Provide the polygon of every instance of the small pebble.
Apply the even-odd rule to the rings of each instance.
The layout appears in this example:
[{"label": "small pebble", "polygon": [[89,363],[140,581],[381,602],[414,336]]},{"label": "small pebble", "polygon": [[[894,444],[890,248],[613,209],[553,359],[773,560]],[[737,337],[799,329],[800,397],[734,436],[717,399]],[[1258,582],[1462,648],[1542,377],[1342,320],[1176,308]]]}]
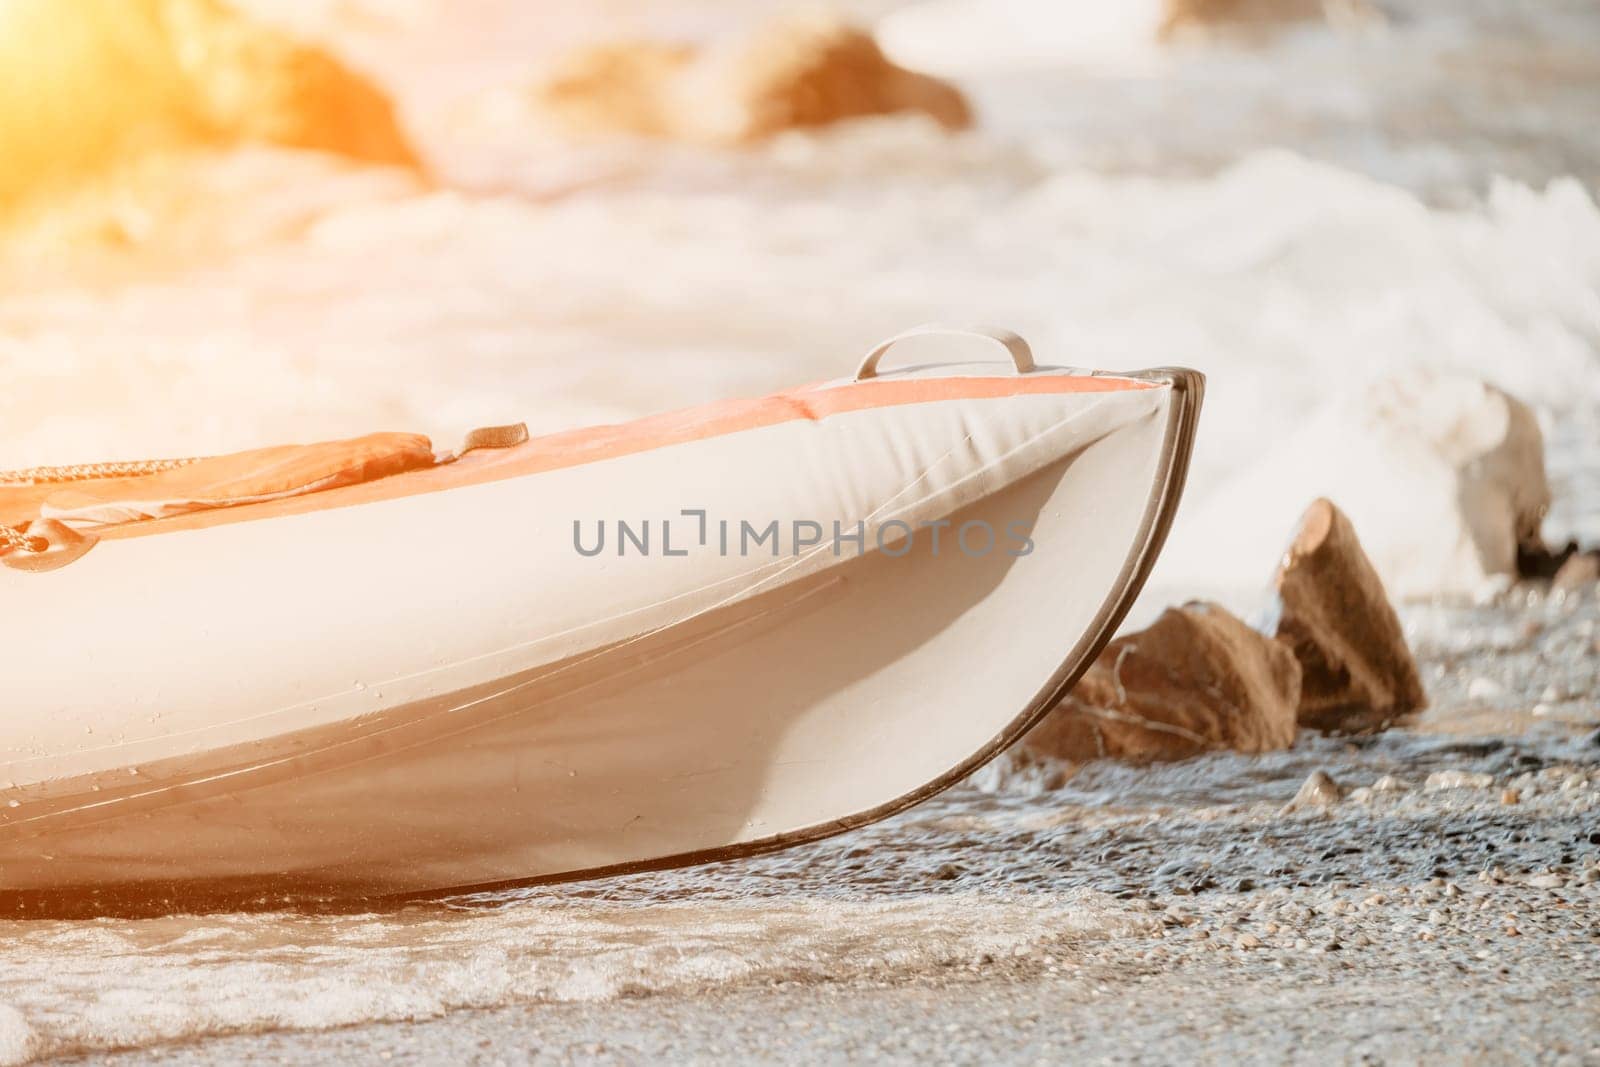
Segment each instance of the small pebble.
[{"label": "small pebble", "polygon": [[1425,783],[1425,789],[1430,792],[1458,789],[1485,789],[1493,784],[1493,776],[1484,772],[1471,772],[1459,770],[1447,770],[1431,773]]},{"label": "small pebble", "polygon": [[1312,772],[1301,786],[1295,796],[1284,809],[1285,812],[1308,808],[1326,808],[1338,803],[1344,797],[1344,789],[1328,774],[1321,769]]},{"label": "small pebble", "polygon": [[1508,787],[1501,792],[1500,799],[1501,803],[1505,805],[1515,805],[1520,803],[1521,799],[1521,792],[1515,788]]},{"label": "small pebble", "polygon": [[1491,679],[1484,677],[1476,677],[1469,683],[1467,691],[1468,699],[1474,701],[1490,701],[1504,694],[1504,687]]}]

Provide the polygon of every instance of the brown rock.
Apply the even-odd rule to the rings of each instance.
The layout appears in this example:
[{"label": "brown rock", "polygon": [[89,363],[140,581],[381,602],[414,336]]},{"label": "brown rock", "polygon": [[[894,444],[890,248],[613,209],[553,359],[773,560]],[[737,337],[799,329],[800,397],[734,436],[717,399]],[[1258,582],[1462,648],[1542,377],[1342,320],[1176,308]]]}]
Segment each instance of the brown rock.
[{"label": "brown rock", "polygon": [[1518,544],[1516,552],[1514,573],[1520,579],[1553,579],[1566,563],[1575,556],[1581,554],[1576,541],[1568,541],[1566,545],[1558,549],[1551,549],[1540,538]]},{"label": "brown rock", "polygon": [[398,128],[389,102],[378,89],[325,53],[236,12],[216,0],[6,0],[0,4],[0,143],[5,159],[0,171],[0,206],[60,183],[90,175],[122,158],[157,149],[254,141],[325,150],[368,161],[414,164],[415,159]]},{"label": "brown rock", "polygon": [[1600,580],[1600,551],[1592,551],[1571,554],[1556,572],[1552,580],[1552,589],[1569,591],[1585,588]]},{"label": "brown rock", "polygon": [[1381,728],[1396,718],[1426,706],[1426,695],[1398,618],[1347,517],[1327,499],[1318,499],[1308,508],[1275,577],[1278,614],[1272,634],[1291,648],[1303,671],[1297,718],[1301,725],[1328,731],[1359,731]]},{"label": "brown rock", "polygon": [[699,46],[657,42],[613,43],[585,49],[566,60],[536,92],[536,102],[571,133],[626,133],[688,141],[727,144],[748,143],[788,129],[819,127],[855,117],[905,112],[923,112],[950,129],[965,128],[972,118],[963,94],[945,82],[901,68],[887,59],[869,34],[829,17],[793,16],[763,23],[753,31]]},{"label": "brown rock", "polygon": [[1299,22],[1316,21],[1339,25],[1355,25],[1381,21],[1381,15],[1365,0],[1164,0],[1159,35],[1164,38],[1214,30],[1268,29]]},{"label": "brown rock", "polygon": [[1227,749],[1253,753],[1288,748],[1293,742],[1301,672],[1287,646],[1264,637],[1217,605],[1197,603],[1166,611],[1149,629],[1112,641],[1064,701],[1020,742],[1025,752],[1076,761],[1108,757],[1138,762],[1182,759],[1211,750]]},{"label": "brown rock", "polygon": [[696,56],[696,49],[691,45],[641,41],[610,43],[588,47],[561,60],[551,77],[535,90],[536,103],[573,133],[620,132],[659,137],[674,137],[679,118],[667,90]]},{"label": "brown rock", "polygon": [[190,90],[194,108],[206,126],[228,141],[254,141],[327,151],[368,162],[414,166],[417,159],[398,126],[391,101],[376,86],[326,52],[239,14],[218,0],[162,0],[167,31]]}]

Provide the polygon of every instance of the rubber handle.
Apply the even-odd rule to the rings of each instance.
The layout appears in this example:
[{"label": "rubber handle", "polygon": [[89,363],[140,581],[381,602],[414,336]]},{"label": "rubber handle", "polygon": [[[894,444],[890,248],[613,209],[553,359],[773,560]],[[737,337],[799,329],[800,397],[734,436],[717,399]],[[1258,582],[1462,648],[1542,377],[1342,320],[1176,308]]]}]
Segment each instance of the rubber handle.
[{"label": "rubber handle", "polygon": [[1021,336],[1007,329],[984,326],[953,326],[938,324],[924,324],[907,330],[881,342],[868,352],[856,372],[855,381],[862,381],[876,376],[878,364],[887,351],[901,341],[920,336],[963,336],[987,340],[1001,345],[1009,353],[1019,375],[1032,372],[1036,366],[1030,346]]}]

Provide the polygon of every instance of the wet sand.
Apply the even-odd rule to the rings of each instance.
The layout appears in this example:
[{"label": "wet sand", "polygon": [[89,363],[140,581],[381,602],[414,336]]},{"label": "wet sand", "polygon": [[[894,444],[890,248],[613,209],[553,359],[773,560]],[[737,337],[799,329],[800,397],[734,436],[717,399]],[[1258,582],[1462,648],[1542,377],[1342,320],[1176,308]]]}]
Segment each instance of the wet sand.
[{"label": "wet sand", "polygon": [[233,1038],[80,1061],[84,1063],[335,1062],[547,1063],[738,1062],[1179,1062],[1197,1057],[1232,1062],[1513,1061],[1588,1062],[1600,1055],[1593,984],[1600,948],[1592,939],[1574,955],[1557,937],[1531,937],[1513,951],[1494,951],[1488,960],[1422,942],[1364,951],[1270,950],[1243,954],[1226,944],[1202,941],[1161,970],[1094,961],[1021,977],[998,967],[901,983],[769,987],[708,995],[628,999],[601,1006],[529,1006],[466,1014],[437,1022],[373,1026],[325,1033]]},{"label": "wet sand", "polygon": [[[1591,1062],[1600,1052],[1600,887],[1592,783],[1581,815],[1524,809],[1492,817],[1444,818],[1432,828],[1439,866],[1454,876],[1423,880],[1194,894],[1156,893],[1127,903],[1156,921],[1146,934],[1086,946],[1067,940],[1021,958],[956,960],[932,973],[880,980],[774,982],[727,990],[628,997],[601,1004],[537,1004],[458,1014],[422,1023],[388,1023],[331,1031],[249,1035],[87,1058],[93,1063],[402,1061],[451,1063],[850,1060],[977,1062],[1173,1061],[1201,1057],[1258,1062],[1450,1059]],[[1484,847],[1520,836],[1549,847],[1504,850],[1514,869],[1536,854],[1568,872],[1561,876],[1461,877]],[[1366,847],[1385,848],[1381,831]],[[1297,823],[1308,842],[1319,834]]]}]

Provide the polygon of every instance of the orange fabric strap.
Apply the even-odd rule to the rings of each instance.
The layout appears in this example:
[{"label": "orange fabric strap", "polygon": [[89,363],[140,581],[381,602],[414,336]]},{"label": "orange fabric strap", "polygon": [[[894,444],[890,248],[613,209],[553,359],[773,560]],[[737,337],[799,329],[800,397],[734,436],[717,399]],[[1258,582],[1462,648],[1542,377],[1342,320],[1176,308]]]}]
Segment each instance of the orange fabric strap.
[{"label": "orange fabric strap", "polygon": [[58,484],[0,486],[0,521],[16,525],[42,516],[85,528],[164,517],[246,503],[252,503],[355,484],[433,465],[435,459],[429,438],[411,433],[378,433],[348,440],[265,448],[209,458],[149,475],[101,478]]}]

